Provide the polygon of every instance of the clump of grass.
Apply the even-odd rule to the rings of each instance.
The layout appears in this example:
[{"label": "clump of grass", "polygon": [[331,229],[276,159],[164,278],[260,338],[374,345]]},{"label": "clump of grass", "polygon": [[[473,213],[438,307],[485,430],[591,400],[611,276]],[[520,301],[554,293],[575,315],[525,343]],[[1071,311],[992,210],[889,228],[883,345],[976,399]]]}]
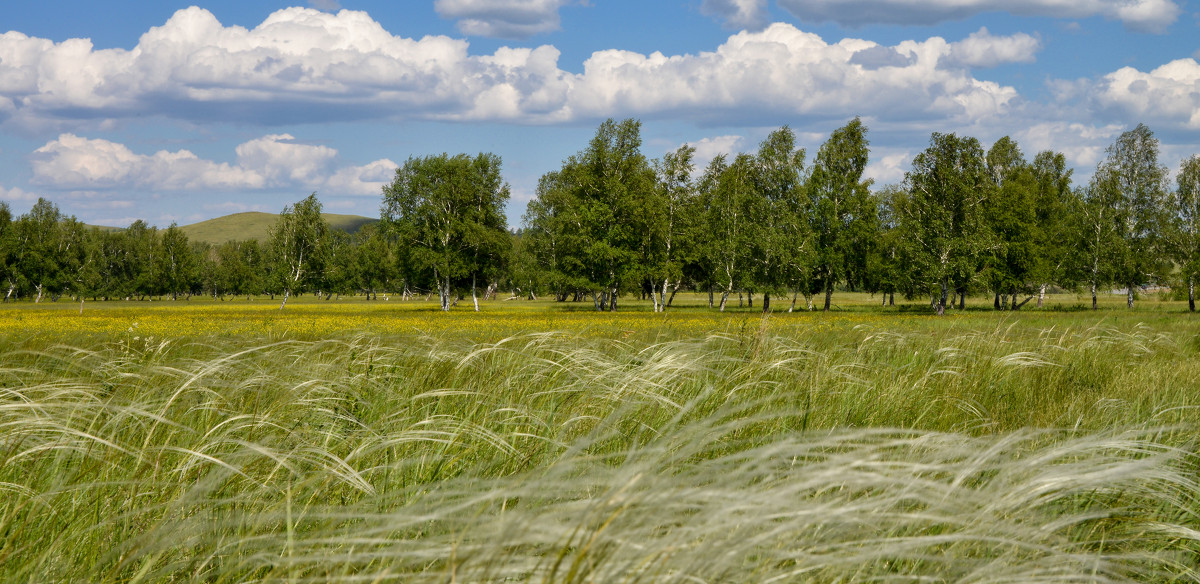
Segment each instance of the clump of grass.
[{"label": "clump of grass", "polygon": [[[213,337],[179,341],[121,338],[104,344],[12,347],[0,363],[0,581],[590,581],[1134,581],[1196,578],[1198,512],[1194,437],[1197,376],[1161,372],[1165,363],[1188,372],[1197,364],[1195,348],[1175,335],[1143,326],[1040,328],[1004,322],[990,326],[887,331],[866,325],[836,333],[778,335],[767,325],[650,343],[557,333],[521,334],[482,344],[448,334],[306,340]],[[1146,383],[1166,383],[1168,390],[1142,391]]]}]

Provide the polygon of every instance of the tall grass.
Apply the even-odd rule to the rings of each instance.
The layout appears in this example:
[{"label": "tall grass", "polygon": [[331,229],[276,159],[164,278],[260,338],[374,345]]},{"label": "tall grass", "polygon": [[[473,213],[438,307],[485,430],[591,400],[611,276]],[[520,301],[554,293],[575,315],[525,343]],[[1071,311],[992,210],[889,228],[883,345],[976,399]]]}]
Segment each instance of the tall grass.
[{"label": "tall grass", "polygon": [[588,582],[944,581],[1027,582],[1196,581],[1200,530],[1195,436],[1200,392],[1197,347],[1187,332],[1133,324],[1044,327],[1003,320],[996,324],[887,329],[864,326],[838,332],[773,334],[768,324],[728,329],[698,338],[595,338],[568,333],[527,333],[484,344],[453,336],[355,336],[317,341],[209,337],[171,342],[128,336],[89,346],[7,342],[0,379],[0,582],[489,581]]}]

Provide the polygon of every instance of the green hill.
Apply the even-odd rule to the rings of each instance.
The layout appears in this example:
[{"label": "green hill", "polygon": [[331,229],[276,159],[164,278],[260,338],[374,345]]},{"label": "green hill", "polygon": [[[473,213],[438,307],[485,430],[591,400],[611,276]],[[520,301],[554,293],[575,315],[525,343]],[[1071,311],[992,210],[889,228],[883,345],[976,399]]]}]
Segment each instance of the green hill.
[{"label": "green hill", "polygon": [[[255,212],[243,212],[220,217],[179,227],[187,235],[190,241],[218,244],[228,241],[255,239],[263,241],[268,238],[270,229],[279,218],[278,214]],[[323,213],[322,215],[332,228],[353,233],[365,225],[378,222],[380,219],[361,216]]]}]

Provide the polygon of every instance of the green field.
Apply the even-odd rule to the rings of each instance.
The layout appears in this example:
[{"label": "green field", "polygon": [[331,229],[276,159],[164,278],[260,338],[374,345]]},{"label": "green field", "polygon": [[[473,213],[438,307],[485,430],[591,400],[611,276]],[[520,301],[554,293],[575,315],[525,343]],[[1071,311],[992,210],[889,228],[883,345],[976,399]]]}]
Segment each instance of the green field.
[{"label": "green field", "polygon": [[749,306],[723,314],[704,308],[704,296],[687,296],[664,315],[628,299],[617,314],[596,314],[588,304],[492,300],[473,313],[469,300],[443,315],[434,301],[293,298],[282,312],[270,298],[211,301],[9,304],[0,311],[0,582],[1195,582],[1200,538],[1200,320],[1181,303],[1146,297],[1131,311],[1115,295],[1096,313],[1074,295],[1052,297],[1044,309],[999,314],[981,297],[965,312],[935,318],[919,302],[881,309],[870,296],[835,295],[838,311],[760,314]]}]

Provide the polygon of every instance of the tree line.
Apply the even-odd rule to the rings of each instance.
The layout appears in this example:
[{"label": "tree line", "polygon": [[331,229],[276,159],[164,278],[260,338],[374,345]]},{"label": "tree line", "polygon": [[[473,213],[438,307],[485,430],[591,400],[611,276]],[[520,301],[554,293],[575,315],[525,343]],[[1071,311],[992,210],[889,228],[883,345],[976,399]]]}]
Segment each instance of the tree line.
[{"label": "tree line", "polygon": [[1048,150],[1028,159],[1014,139],[1003,137],[986,150],[976,138],[935,132],[900,184],[877,187],[863,176],[870,156],[866,125],[856,118],[832,133],[810,161],[789,126],[771,132],[754,153],[716,156],[703,170],[695,167],[695,149],[687,144],[652,161],[641,152],[641,122],[605,120],[585,148],[542,177],[518,229],[510,230],[503,211],[511,195],[495,154],[411,157],[384,188],[380,222],[350,234],[328,227],[315,193],[284,209],[266,241],[233,241],[217,245],[191,242],[175,224],[162,231],[138,221],[125,230],[90,229],[43,198],[19,218],[0,202],[0,268],[6,301],[18,298],[128,299],[272,295],[282,297],[281,309],[292,294],[436,295],[445,311],[470,294],[478,311],[478,299],[505,290],[512,298],[548,295],[561,302],[590,302],[596,310],[616,311],[620,297],[648,298],[656,311],[666,310],[681,289],[707,293],[710,307],[723,311],[734,294],[771,312],[773,303],[829,310],[836,290],[868,291],[889,305],[896,297],[927,298],[933,311],[964,307],[967,295],[991,295],[995,309],[1016,310],[1035,299],[1040,307],[1048,289],[1086,290],[1096,308],[1098,294],[1117,288],[1125,290],[1128,307],[1147,284],[1186,288],[1191,310],[1195,310],[1195,284],[1200,271],[1200,156],[1186,159],[1172,185],[1153,133],[1143,124],[1119,136],[1087,184],[1075,185],[1063,154]]},{"label": "tree line", "polygon": [[52,202],[40,198],[28,213],[14,219],[8,205],[0,202],[0,283],[5,289],[4,301],[25,297],[37,302],[68,296],[76,300],[126,300],[179,299],[204,294],[216,297],[269,295],[287,297],[298,292],[317,292],[328,295],[352,293],[374,294],[388,287],[395,269],[390,245],[374,225],[366,225],[353,235],[331,228],[320,215],[321,205],[314,194],[285,209],[267,241],[247,240],[213,244],[191,241],[176,224],[160,230],[139,220],[123,230],[88,227],[71,216],[65,216]]}]

